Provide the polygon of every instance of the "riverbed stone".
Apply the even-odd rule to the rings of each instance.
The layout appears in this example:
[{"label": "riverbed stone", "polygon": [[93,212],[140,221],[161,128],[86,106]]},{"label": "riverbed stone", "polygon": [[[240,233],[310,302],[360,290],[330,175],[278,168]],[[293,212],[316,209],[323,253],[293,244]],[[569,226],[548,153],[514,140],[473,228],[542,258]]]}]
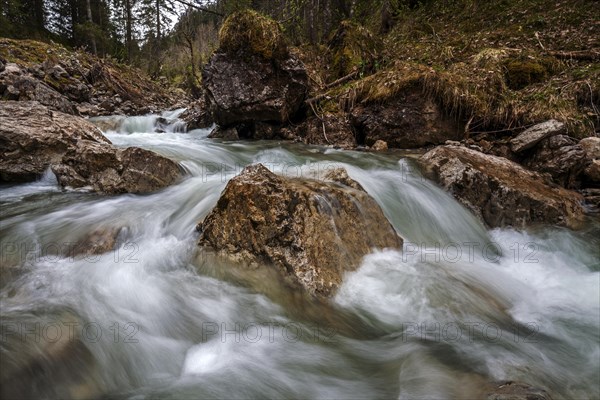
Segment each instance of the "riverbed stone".
[{"label": "riverbed stone", "polygon": [[551,395],[545,390],[522,382],[508,381],[495,384],[492,392],[488,393],[486,399],[489,400],[552,400]]},{"label": "riverbed stone", "polygon": [[273,173],[260,163],[245,168],[241,174],[230,180],[215,207],[198,227],[200,232],[199,245],[216,251],[221,255],[249,265],[273,265],[292,281],[314,295],[326,297],[332,296],[341,283],[344,272],[356,269],[362,258],[374,248],[401,248],[403,241],[397,234],[374,199],[370,197],[358,183],[349,177],[344,169],[334,169],[325,174],[321,180],[297,178],[284,178]]},{"label": "riverbed stone", "polygon": [[460,202],[490,227],[513,226],[518,228],[537,223],[564,225],[571,227],[578,226],[584,212],[581,205],[582,195],[547,182],[540,174],[528,170],[516,163],[500,157],[485,154],[472,149],[459,146],[440,146],[428,152],[421,157],[421,161],[433,174],[436,180]]},{"label": "riverbed stone", "polygon": [[0,182],[26,182],[36,180],[50,167],[61,185],[75,188],[86,187],[98,192],[109,193],[141,193],[154,191],[173,183],[181,177],[182,173],[178,164],[153,152],[137,148],[120,149],[111,144],[94,125],[82,118],[51,110],[37,102],[25,102],[3,101],[0,105],[0,153],[3,157],[0,161]]}]

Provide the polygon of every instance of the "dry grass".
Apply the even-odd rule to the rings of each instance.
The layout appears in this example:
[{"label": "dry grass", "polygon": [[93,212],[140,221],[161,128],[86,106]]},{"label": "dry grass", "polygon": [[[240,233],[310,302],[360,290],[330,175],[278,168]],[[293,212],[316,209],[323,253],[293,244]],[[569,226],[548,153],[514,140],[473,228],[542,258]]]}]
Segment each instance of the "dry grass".
[{"label": "dry grass", "polygon": [[286,57],[288,50],[287,45],[279,23],[253,10],[244,10],[233,13],[225,20],[219,32],[219,50],[226,52],[235,52],[242,49],[250,51],[267,59],[280,59]]},{"label": "dry grass", "polygon": [[[489,131],[505,133],[551,118],[565,122],[571,135],[578,137],[593,135],[600,127],[600,65],[597,61],[575,60],[560,60],[551,55],[553,51],[587,50],[600,48],[600,21],[597,17],[597,2],[586,0],[560,1],[534,0],[503,0],[496,2],[475,2],[470,0],[426,1],[424,6],[411,10],[405,9],[396,18],[395,28],[385,39],[386,56],[395,61],[381,70],[353,84],[330,92],[339,99],[339,110],[346,111],[355,103],[384,102],[397,95],[410,85],[420,85],[425,93],[438,101],[448,113],[465,122],[471,132]],[[332,101],[327,99],[330,109]]]}]

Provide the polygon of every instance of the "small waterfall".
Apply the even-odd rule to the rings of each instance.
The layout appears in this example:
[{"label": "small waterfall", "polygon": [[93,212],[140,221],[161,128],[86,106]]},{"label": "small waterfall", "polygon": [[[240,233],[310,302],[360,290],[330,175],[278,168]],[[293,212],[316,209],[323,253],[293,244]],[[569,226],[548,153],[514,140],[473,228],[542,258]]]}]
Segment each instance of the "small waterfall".
[{"label": "small waterfall", "polygon": [[117,132],[121,134],[146,133],[152,132],[159,133],[186,133],[186,123],[178,118],[186,109],[181,107],[180,109],[165,111],[160,114],[151,114],[140,116],[115,116],[93,117],[88,119],[105,132]]}]

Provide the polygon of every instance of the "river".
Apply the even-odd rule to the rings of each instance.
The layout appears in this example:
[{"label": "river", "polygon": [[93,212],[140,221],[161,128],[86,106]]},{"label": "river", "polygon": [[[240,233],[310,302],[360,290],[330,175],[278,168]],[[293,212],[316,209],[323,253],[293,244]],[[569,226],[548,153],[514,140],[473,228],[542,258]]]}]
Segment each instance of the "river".
[{"label": "river", "polygon": [[[579,232],[545,225],[521,231],[509,228],[489,230],[445,192],[421,175],[410,152],[368,153],[270,141],[226,142],[206,138],[210,130],[183,131],[176,112],[165,113],[164,133],[155,132],[156,116],[126,118],[115,131],[104,132],[116,146],[139,146],[178,160],[189,174],[180,183],[151,195],[101,196],[84,191],[60,190],[51,172],[35,183],[1,186],[1,325],[0,356],[5,373],[0,374],[6,392],[41,398],[183,399],[218,398],[428,399],[481,398],[489,381],[516,380],[547,389],[557,398],[600,398],[600,223],[592,218]],[[264,271],[238,269],[206,255],[196,245],[195,225],[208,214],[228,181],[245,166],[259,161],[278,174],[317,178],[331,166],[342,166],[374,197],[405,242],[403,251],[378,250],[365,257],[360,269],[347,275],[341,288],[330,302],[317,301],[287,290],[276,277]],[[61,250],[90,232],[110,228],[121,228],[117,249],[101,255],[73,256]],[[33,368],[30,364],[38,348],[64,342],[67,336],[75,345]]]}]

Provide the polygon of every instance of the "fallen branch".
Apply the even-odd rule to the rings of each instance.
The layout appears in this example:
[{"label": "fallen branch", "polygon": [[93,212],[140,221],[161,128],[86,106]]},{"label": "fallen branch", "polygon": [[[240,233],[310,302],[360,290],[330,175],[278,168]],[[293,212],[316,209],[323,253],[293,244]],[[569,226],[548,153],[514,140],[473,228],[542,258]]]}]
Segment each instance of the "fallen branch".
[{"label": "fallen branch", "polygon": [[352,79],[357,75],[358,75],[358,70],[355,70],[349,74],[330,83],[326,85],[325,84],[325,89],[328,89],[336,86]]},{"label": "fallen branch", "polygon": [[571,59],[587,61],[592,61],[600,59],[600,50],[596,49],[591,50],[569,51],[549,51],[548,54],[560,59]]},{"label": "fallen branch", "polygon": [[323,93],[321,94],[305,100],[305,103],[311,105],[320,101],[321,100],[328,98],[328,94],[327,93]]}]

